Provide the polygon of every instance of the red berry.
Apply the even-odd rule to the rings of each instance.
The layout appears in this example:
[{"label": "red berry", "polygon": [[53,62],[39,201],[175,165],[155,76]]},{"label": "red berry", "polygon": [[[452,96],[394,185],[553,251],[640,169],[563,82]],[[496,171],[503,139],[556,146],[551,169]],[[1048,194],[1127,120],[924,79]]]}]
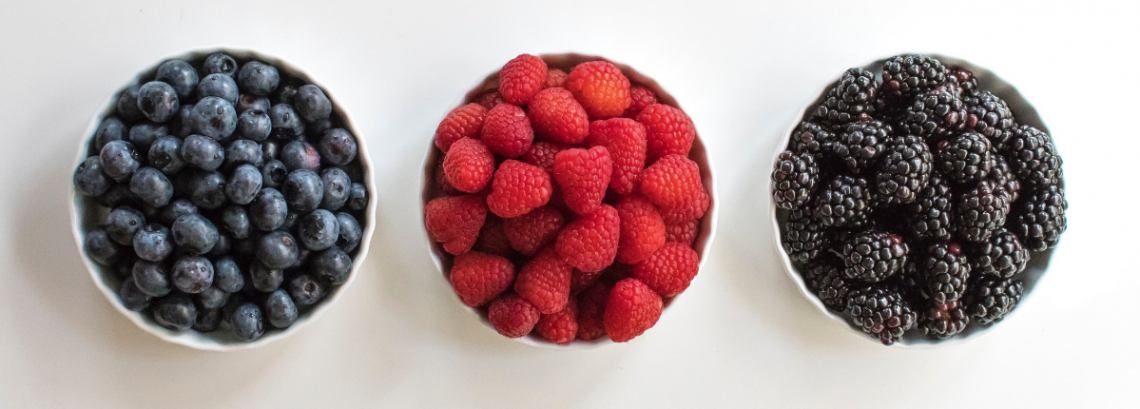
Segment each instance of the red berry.
[{"label": "red berry", "polygon": [[517,106],[509,104],[500,104],[493,108],[487,113],[481,133],[482,142],[494,153],[508,158],[519,157],[529,149],[534,138],[534,132],[525,112]]},{"label": "red berry", "polygon": [[444,195],[456,195],[463,193],[451,185],[446,176],[446,174],[442,160],[438,160],[434,173],[434,180],[441,193]]},{"label": "red berry", "polygon": [[443,164],[444,171],[450,185],[463,192],[472,193],[477,193],[483,190],[491,179],[495,170],[495,160],[493,155],[484,143],[478,140],[469,138],[464,138],[452,144],[451,148],[444,157]]},{"label": "red berry", "polygon": [[628,278],[617,283],[610,292],[606,305],[604,315],[604,324],[606,332],[614,342],[626,342],[640,335],[656,324],[662,312],[663,302],[660,296],[642,282],[632,278]]},{"label": "red berry", "polygon": [[672,297],[684,291],[698,272],[699,256],[695,250],[683,244],[677,243],[667,243],[659,250],[643,261],[634,265],[632,276],[657,292],[660,296],[665,298]]},{"label": "red berry", "polygon": [[568,344],[575,339],[578,331],[577,316],[578,309],[576,301],[570,300],[564,308],[555,313],[542,315],[536,327],[536,331],[545,339],[551,342],[562,345]]},{"label": "red berry", "polygon": [[487,109],[477,103],[469,103],[453,110],[440,122],[435,134],[435,145],[446,154],[453,143],[465,137],[475,139],[479,139]]},{"label": "red berry", "polygon": [[501,334],[510,338],[518,338],[529,334],[540,320],[541,314],[534,306],[524,299],[513,293],[508,293],[492,301],[488,309],[488,319],[496,330]]},{"label": "red berry", "polygon": [[696,136],[696,131],[689,117],[682,110],[662,104],[654,104],[647,107],[636,117],[637,121],[645,126],[647,131],[648,155],[650,162],[671,154],[675,154],[687,157]]},{"label": "red berry", "polygon": [[515,277],[514,265],[504,257],[476,252],[469,252],[455,257],[451,270],[449,280],[455,292],[466,305],[473,307],[479,307],[497,297],[509,288]]},{"label": "red berry", "polygon": [[481,196],[465,195],[435,198],[425,206],[425,226],[432,241],[443,243],[444,250],[454,255],[463,254],[470,250],[476,241],[487,214],[487,208]]},{"label": "red berry", "polygon": [[698,230],[698,220],[694,219],[677,223],[666,223],[666,241],[680,243],[689,246],[694,245]]},{"label": "red berry", "polygon": [[481,252],[497,255],[508,256],[512,254],[512,249],[505,233],[503,220],[497,216],[489,215],[485,221],[475,245],[474,249]]},{"label": "red berry", "polygon": [[624,196],[615,205],[621,221],[619,246],[616,260],[621,263],[631,264],[639,262],[647,258],[663,246],[665,242],[665,224],[655,206],[647,200],[638,196]]},{"label": "red berry", "polygon": [[696,162],[679,155],[671,155],[662,158],[648,167],[642,172],[639,190],[645,197],[658,206],[672,208],[685,205],[693,201],[698,200],[703,189],[699,167]]},{"label": "red berry", "polygon": [[628,118],[633,118],[648,106],[657,103],[657,98],[655,92],[646,87],[641,85],[633,85],[630,90],[631,100],[631,104],[623,114],[622,116]]},{"label": "red berry", "polygon": [[580,64],[569,73],[566,83],[567,88],[581,104],[592,118],[604,119],[619,116],[628,108],[631,102],[630,95],[630,83],[627,77],[621,72],[619,68],[608,62],[602,61],[594,61]]},{"label": "red berry", "polygon": [[611,286],[601,282],[597,282],[581,293],[578,299],[578,324],[577,339],[588,341],[594,340],[600,338],[605,335],[604,316],[605,309],[609,296]]},{"label": "red berry", "polygon": [[584,109],[574,98],[570,92],[562,88],[549,88],[543,90],[534,96],[527,108],[527,112],[536,132],[544,139],[554,142],[569,144],[576,144],[585,139],[589,132],[589,119]]},{"label": "red berry", "polygon": [[545,204],[549,201],[552,191],[551,177],[538,167],[514,160],[506,160],[500,165],[493,178],[491,194],[487,198],[487,204],[490,211],[499,216],[505,218],[517,217]]},{"label": "red berry", "polygon": [[583,272],[577,269],[574,269],[571,278],[571,294],[577,294],[596,283],[605,271],[593,272]]},{"label": "red berry", "polygon": [[564,87],[568,76],[566,72],[560,69],[556,68],[552,68],[547,70],[547,76],[544,84],[544,88]]},{"label": "red berry", "polygon": [[536,93],[542,89],[546,80],[547,72],[546,63],[540,58],[532,55],[522,54],[511,60],[501,69],[499,76],[499,91],[506,102],[516,105],[526,105]]},{"label": "red berry", "polygon": [[586,141],[590,146],[605,146],[610,153],[614,164],[610,185],[615,194],[628,195],[634,191],[639,181],[642,170],[645,166],[647,155],[647,147],[646,130],[644,126],[634,120],[626,118],[616,118],[605,120],[591,121],[590,134]]},{"label": "red berry", "polygon": [[519,158],[523,162],[540,167],[549,174],[553,175],[554,163],[555,155],[569,147],[565,145],[543,141],[536,141],[531,147],[523,156]]},{"label": "red berry", "polygon": [[659,209],[663,218],[666,223],[673,223],[699,219],[706,213],[711,204],[711,198],[702,187],[696,197],[689,201],[687,201],[675,206],[664,206]]},{"label": "red berry", "polygon": [[506,237],[512,248],[527,256],[534,254],[554,241],[566,223],[562,213],[550,206],[543,206],[517,217],[504,220],[503,229]]},{"label": "red berry", "polygon": [[599,271],[612,264],[616,256],[619,241],[620,229],[620,222],[617,210],[610,206],[603,204],[596,212],[580,216],[561,231],[555,243],[556,250],[566,263],[585,272],[594,272]]},{"label": "red berry", "polygon": [[605,147],[597,146],[589,149],[573,148],[564,150],[556,155],[554,166],[554,178],[562,192],[566,205],[577,214],[585,214],[595,212],[602,203],[612,175],[612,161],[608,151]]},{"label": "red berry", "polygon": [[482,106],[486,109],[489,110],[500,104],[504,103],[502,96],[499,92],[495,90],[491,90],[483,93],[476,97],[474,101]]},{"label": "red berry", "polygon": [[536,256],[521,268],[514,285],[515,292],[528,301],[544,314],[554,313],[564,308],[569,298],[571,279],[573,268],[564,262],[553,249],[549,248]]}]

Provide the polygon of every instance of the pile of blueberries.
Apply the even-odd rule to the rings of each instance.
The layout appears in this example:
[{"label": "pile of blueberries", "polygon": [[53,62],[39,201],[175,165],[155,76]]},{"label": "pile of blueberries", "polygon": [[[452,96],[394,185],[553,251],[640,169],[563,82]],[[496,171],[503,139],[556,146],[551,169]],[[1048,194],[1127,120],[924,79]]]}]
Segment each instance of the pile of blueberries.
[{"label": "pile of blueberries", "polygon": [[229,331],[237,341],[252,342],[272,328],[287,328],[348,278],[360,243],[368,196],[356,140],[321,88],[260,61],[243,61],[221,52],[195,59],[167,61],[120,93],[114,110],[105,116],[89,144],[89,156],[74,170],[74,189],[85,197],[86,214],[106,215],[98,226],[84,226],[86,254],[120,282],[119,294],[124,307],[153,317],[154,322],[175,331]]}]

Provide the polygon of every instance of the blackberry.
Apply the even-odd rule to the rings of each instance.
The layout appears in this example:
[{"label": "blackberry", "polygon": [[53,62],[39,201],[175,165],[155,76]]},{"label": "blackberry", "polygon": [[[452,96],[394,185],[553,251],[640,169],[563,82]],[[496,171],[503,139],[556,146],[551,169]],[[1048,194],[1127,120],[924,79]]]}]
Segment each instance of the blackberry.
[{"label": "blackberry", "polygon": [[1015,215],[1011,222],[1010,229],[1021,238],[1022,242],[1029,251],[1043,251],[1055,246],[1059,240],[1060,236],[1067,228],[1065,213],[1067,209],[1067,202],[1062,188],[1054,185],[1037,188],[1019,202]]},{"label": "blackberry", "polygon": [[881,157],[884,152],[892,130],[890,126],[876,120],[867,120],[848,124],[835,142],[831,144],[831,152],[847,166],[850,171],[855,172],[865,169],[876,163]]},{"label": "blackberry", "polygon": [[1017,177],[1027,184],[1042,186],[1058,184],[1062,176],[1062,161],[1049,135],[1028,125],[1011,129],[1009,141],[1006,151],[1010,164]]},{"label": "blackberry", "polygon": [[811,216],[810,212],[806,210],[792,210],[787,217],[782,234],[782,244],[792,262],[798,264],[805,264],[817,258],[828,243],[825,227]]},{"label": "blackberry", "polygon": [[1023,285],[1021,280],[996,278],[988,275],[980,275],[969,282],[969,290],[966,296],[964,306],[969,316],[974,318],[982,325],[992,324],[1001,320],[1016,307],[1023,293]]},{"label": "blackberry", "polygon": [[973,189],[963,194],[959,200],[956,212],[955,224],[960,238],[968,241],[979,242],[987,240],[991,234],[1005,223],[1010,210],[1010,197],[1008,193],[994,182],[989,180],[983,180]]},{"label": "blackberry", "polygon": [[876,75],[871,71],[861,68],[851,68],[845,72],[835,87],[831,89],[824,101],[817,107],[816,117],[827,123],[834,125],[842,125],[859,120],[861,116],[868,116],[874,113],[874,104],[877,88]]},{"label": "blackberry", "polygon": [[988,175],[993,165],[990,141],[980,134],[967,132],[951,139],[940,142],[938,146],[938,155],[937,166],[940,172],[949,180],[956,183],[967,183],[976,181]]},{"label": "blackberry", "polygon": [[867,231],[854,236],[843,245],[841,254],[844,265],[843,273],[849,279],[872,283],[880,282],[899,272],[907,262],[909,247],[899,235],[877,231]]},{"label": "blackberry", "polygon": [[947,69],[939,60],[930,57],[913,54],[909,55],[901,55],[890,58],[884,64],[882,76],[882,92],[900,97],[912,97],[931,90],[945,83],[947,78]]},{"label": "blackberry", "polygon": [[934,303],[925,310],[920,322],[923,332],[928,336],[940,339],[944,339],[949,338],[963,331],[969,323],[970,318],[962,304],[958,302],[949,302],[945,303]]},{"label": "blackberry", "polygon": [[791,150],[797,153],[809,153],[818,156],[824,153],[826,147],[833,143],[838,136],[815,122],[803,121],[793,133],[791,140]]},{"label": "blackberry", "polygon": [[971,270],[971,266],[958,244],[933,243],[929,245],[919,261],[918,266],[925,296],[936,304],[955,302],[962,298]]},{"label": "blackberry", "polygon": [[949,92],[956,96],[963,97],[974,93],[978,88],[978,82],[976,78],[969,70],[962,67],[949,67],[945,83],[935,89]]},{"label": "blackberry", "polygon": [[804,277],[807,282],[809,288],[816,294],[818,298],[827,308],[837,312],[842,312],[845,308],[850,287],[847,281],[843,276],[840,270],[831,262],[821,262],[812,266],[805,270]]},{"label": "blackberry", "polygon": [[1005,189],[1011,196],[1011,203],[1016,202],[1019,197],[1021,185],[1019,180],[1014,176],[1008,164],[1008,162],[1001,154],[993,154],[991,157],[992,164],[986,178],[992,180]]},{"label": "blackberry", "polygon": [[996,148],[1000,149],[1008,143],[1009,137],[1009,130],[1015,127],[1013,115],[1005,101],[988,91],[980,91],[963,98],[967,113],[964,119],[966,130],[979,133],[990,139]]},{"label": "blackberry", "polygon": [[810,196],[818,182],[819,176],[819,167],[811,154],[796,154],[791,151],[785,151],[779,155],[772,177],[774,183],[773,194],[777,206],[782,209],[793,209],[801,207],[808,202]]},{"label": "blackberry", "polygon": [[876,178],[876,188],[875,192],[885,203],[911,203],[916,200],[918,191],[925,187],[929,180],[933,166],[933,157],[923,139],[912,136],[896,137],[888,147]]},{"label": "blackberry", "polygon": [[865,225],[868,217],[871,212],[871,195],[865,179],[857,177],[845,176],[837,176],[817,194],[813,208],[814,216],[825,226],[847,227],[856,228]]},{"label": "blackberry", "polygon": [[917,320],[917,315],[899,292],[888,287],[882,286],[868,286],[851,292],[846,305],[846,312],[852,319],[856,326],[860,327],[865,333],[877,336],[884,345],[890,345],[900,339],[906,331],[914,327]]},{"label": "blackberry", "polygon": [[907,109],[903,119],[904,129],[912,134],[935,140],[945,138],[964,129],[967,111],[965,103],[961,99],[950,92],[936,90],[919,94]]},{"label": "blackberry", "polygon": [[885,284],[901,294],[906,302],[914,306],[924,305],[926,299],[923,295],[921,282],[917,264],[913,257],[910,257],[900,271],[886,280]]},{"label": "blackberry", "polygon": [[950,185],[936,173],[930,177],[929,183],[922,189],[917,192],[917,200],[908,206],[908,228],[917,238],[947,240],[952,237],[951,218],[954,197]]},{"label": "blackberry", "polygon": [[1024,248],[1018,236],[1005,228],[1001,228],[994,232],[987,241],[970,246],[968,252],[976,273],[987,274],[1000,278],[1010,278],[1024,270],[1030,257],[1028,250]]}]

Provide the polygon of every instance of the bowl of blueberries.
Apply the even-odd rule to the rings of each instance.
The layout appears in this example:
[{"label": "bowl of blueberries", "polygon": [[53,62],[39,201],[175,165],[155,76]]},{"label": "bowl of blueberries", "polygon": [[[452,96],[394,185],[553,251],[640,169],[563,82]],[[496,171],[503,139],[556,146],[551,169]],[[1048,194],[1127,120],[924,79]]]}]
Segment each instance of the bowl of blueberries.
[{"label": "bowl of blueberries", "polygon": [[249,51],[225,49],[193,52],[165,60],[143,71],[109,99],[107,107],[93,118],[81,144],[73,177],[72,219],[77,243],[96,286],[118,310],[144,330],[166,341],[198,349],[223,351],[255,347],[287,336],[318,317],[351,283],[364,260],[375,225],[372,175],[367,149],[342,108],[327,91],[301,71],[277,59]]}]

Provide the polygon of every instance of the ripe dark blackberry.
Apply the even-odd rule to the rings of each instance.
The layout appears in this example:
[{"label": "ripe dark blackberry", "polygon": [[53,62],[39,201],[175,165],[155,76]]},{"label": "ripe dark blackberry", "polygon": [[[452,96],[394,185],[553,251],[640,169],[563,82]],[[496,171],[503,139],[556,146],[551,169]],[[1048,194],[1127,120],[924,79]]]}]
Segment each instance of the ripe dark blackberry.
[{"label": "ripe dark blackberry", "polygon": [[1023,285],[1020,280],[995,278],[989,275],[979,275],[970,281],[964,305],[969,316],[975,318],[977,322],[983,325],[988,325],[1000,321],[1017,306],[1023,293]]},{"label": "ripe dark blackberry", "polygon": [[1015,127],[1013,115],[1005,101],[988,91],[979,91],[963,98],[966,107],[965,128],[970,131],[979,133],[990,139],[996,149],[1002,149],[1007,143],[1009,139],[1009,130]]},{"label": "ripe dark blackberry", "polygon": [[814,217],[825,226],[856,228],[864,226],[871,211],[871,193],[865,179],[851,176],[838,176],[826,185],[817,193],[813,208]]},{"label": "ripe dark blackberry", "polygon": [[994,182],[989,180],[982,180],[971,190],[961,195],[955,213],[955,224],[958,236],[967,241],[978,242],[987,240],[993,232],[1005,224],[1007,216],[1010,212],[1010,197],[1008,193]]},{"label": "ripe dark blackberry", "polygon": [[919,239],[929,239],[950,240],[952,233],[951,215],[953,211],[954,196],[949,185],[942,177],[935,173],[924,188],[918,191],[916,201],[908,206],[908,226],[911,232]]},{"label": "ripe dark blackberry", "polygon": [[1011,203],[1016,202],[1019,198],[1021,187],[1021,183],[1013,174],[1005,157],[999,154],[992,154],[991,159],[992,163],[990,167],[990,172],[985,177],[995,182],[1009,193],[1011,197]]},{"label": "ripe dark blackberry", "polygon": [[876,185],[875,192],[883,202],[890,204],[899,203],[913,203],[917,197],[917,192],[926,186],[932,172],[934,158],[924,141],[920,138],[912,136],[900,136],[891,141],[886,151],[881,165],[876,176]]},{"label": "ripe dark blackberry", "polygon": [[936,90],[920,94],[916,97],[911,105],[907,108],[903,122],[906,131],[912,134],[935,140],[943,139],[964,129],[967,111],[965,103],[957,96],[949,92]]},{"label": "ripe dark blackberry", "polygon": [[837,139],[837,135],[814,122],[805,121],[800,123],[797,129],[793,132],[790,149],[797,153],[809,153],[818,157],[825,152],[825,148]]},{"label": "ripe dark blackberry", "polygon": [[867,231],[851,237],[843,246],[841,255],[844,265],[843,273],[848,279],[871,283],[881,282],[900,271],[907,262],[909,247],[899,235],[878,231]]},{"label": "ripe dark blackberry", "polygon": [[1028,125],[1021,126],[1011,129],[1006,154],[1015,175],[1025,183],[1039,186],[1054,185],[1058,183],[1062,175],[1061,167],[1062,161],[1061,157],[1056,153],[1056,149],[1049,135]]},{"label": "ripe dark blackberry", "polygon": [[1031,251],[1043,251],[1056,245],[1061,235],[1067,228],[1065,213],[1067,209],[1067,204],[1063,188],[1055,185],[1036,188],[1018,202],[1016,211],[1009,227],[1014,233],[1018,235],[1027,249]]},{"label": "ripe dark blackberry", "polygon": [[792,262],[798,264],[806,264],[819,256],[822,251],[826,248],[829,241],[825,227],[811,216],[810,212],[806,210],[791,210],[788,215],[782,233],[782,244]]},{"label": "ripe dark blackberry", "polygon": [[954,243],[934,243],[929,245],[917,264],[925,296],[934,303],[941,304],[957,301],[962,298],[971,270],[970,264],[959,245]]},{"label": "ripe dark blackberry", "polygon": [[978,84],[977,80],[969,70],[962,67],[948,67],[948,74],[945,83],[935,89],[949,92],[961,98],[967,95],[974,93],[978,88]]},{"label": "ripe dark blackberry", "polygon": [[980,134],[967,132],[950,139],[944,140],[938,144],[937,168],[950,181],[956,183],[967,183],[976,181],[988,175],[993,165],[992,152],[990,141]]},{"label": "ripe dark blackberry", "polygon": [[867,286],[850,292],[846,308],[846,312],[852,319],[856,326],[860,327],[865,333],[877,336],[884,345],[891,345],[902,337],[904,333],[914,327],[917,320],[917,315],[899,292],[886,286]]},{"label": "ripe dark blackberry", "polygon": [[867,120],[848,124],[835,142],[831,144],[831,151],[840,161],[844,163],[851,172],[858,172],[874,165],[883,155],[892,130],[890,126],[876,120]]},{"label": "ripe dark blackberry", "polygon": [[1009,278],[1023,271],[1030,257],[1029,251],[1024,248],[1019,238],[1013,233],[1005,228],[1001,228],[994,232],[987,241],[970,246],[968,252],[973,265],[975,274],[987,274],[1000,278]]},{"label": "ripe dark blackberry", "polygon": [[963,331],[969,323],[970,318],[960,302],[949,302],[945,303],[932,303],[924,312],[921,318],[920,324],[924,333],[928,336],[940,339],[944,339],[949,338]]},{"label": "ripe dark blackberry", "polygon": [[876,81],[876,75],[871,71],[861,68],[851,68],[845,72],[835,87],[830,90],[826,98],[817,108],[816,117],[825,122],[834,126],[839,126],[859,120],[861,116],[874,114],[874,103],[878,85]]},{"label": "ripe dark blackberry", "polygon": [[820,262],[805,270],[804,277],[809,287],[817,296],[820,301],[828,308],[837,312],[842,312],[845,308],[850,287],[847,281],[843,276],[839,268],[830,262]]},{"label": "ripe dark blackberry", "polygon": [[793,209],[802,207],[808,201],[818,182],[820,170],[813,156],[807,153],[797,154],[791,151],[784,151],[779,156],[774,170],[772,174],[773,184],[773,195],[777,206],[782,209]]},{"label": "ripe dark blackberry", "polygon": [[881,88],[882,92],[903,97],[912,97],[931,90],[945,83],[947,76],[947,69],[941,62],[936,59],[920,55],[911,54],[892,57],[884,63]]}]

